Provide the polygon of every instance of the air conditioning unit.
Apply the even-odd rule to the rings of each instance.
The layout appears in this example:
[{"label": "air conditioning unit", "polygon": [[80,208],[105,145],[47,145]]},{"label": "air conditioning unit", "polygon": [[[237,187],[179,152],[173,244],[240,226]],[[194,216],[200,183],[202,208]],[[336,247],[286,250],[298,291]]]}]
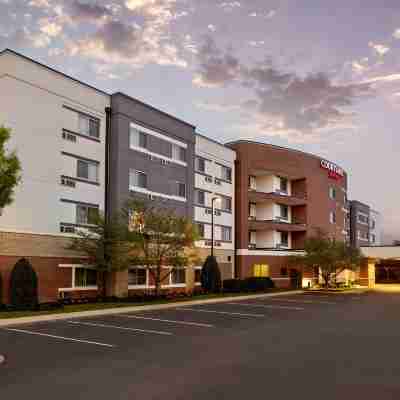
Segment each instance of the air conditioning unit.
[{"label": "air conditioning unit", "polygon": [[73,180],[65,177],[61,177],[61,185],[74,188],[76,187],[76,182]]},{"label": "air conditioning unit", "polygon": [[215,241],[214,244],[214,246],[219,247],[223,246],[222,245],[221,242],[217,241]]},{"label": "air conditioning unit", "polygon": [[60,232],[63,233],[68,233],[72,234],[75,233],[75,228],[74,226],[66,225],[60,225]]},{"label": "air conditioning unit", "polygon": [[168,165],[169,163],[169,161],[164,159],[161,159],[161,164],[164,165]]},{"label": "air conditioning unit", "polygon": [[218,216],[222,216],[220,215],[222,214],[220,210],[215,210],[214,213],[214,215]]},{"label": "air conditioning unit", "polygon": [[254,243],[249,243],[248,246],[249,249],[256,249],[256,244]]},{"label": "air conditioning unit", "polygon": [[212,214],[212,209],[206,208],[205,211],[206,214]]},{"label": "air conditioning unit", "polygon": [[210,176],[206,176],[205,179],[206,182],[212,183],[213,181],[212,177]]},{"label": "air conditioning unit", "polygon": [[65,131],[63,131],[62,136],[63,139],[68,141],[75,142],[77,141],[76,135],[73,134]]},{"label": "air conditioning unit", "polygon": [[156,196],[152,194],[149,194],[148,196],[149,200],[153,200],[152,201],[156,199]]},{"label": "air conditioning unit", "polygon": [[215,178],[214,183],[217,185],[221,185],[221,181],[217,178]]}]

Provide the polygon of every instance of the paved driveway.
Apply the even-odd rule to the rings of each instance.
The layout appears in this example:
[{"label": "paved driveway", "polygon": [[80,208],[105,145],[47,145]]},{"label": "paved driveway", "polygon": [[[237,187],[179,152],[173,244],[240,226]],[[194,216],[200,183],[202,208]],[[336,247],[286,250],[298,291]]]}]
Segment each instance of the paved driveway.
[{"label": "paved driveway", "polygon": [[7,358],[0,366],[0,398],[9,400],[31,398],[43,400],[86,399],[161,399],[237,399],[246,400],[250,398],[299,399],[395,399],[400,397],[400,364],[398,360],[400,325],[399,317],[400,295],[389,293],[365,293],[324,295],[302,294],[276,298],[235,301],[231,303],[200,305],[165,310],[22,325],[0,329],[0,353]]}]

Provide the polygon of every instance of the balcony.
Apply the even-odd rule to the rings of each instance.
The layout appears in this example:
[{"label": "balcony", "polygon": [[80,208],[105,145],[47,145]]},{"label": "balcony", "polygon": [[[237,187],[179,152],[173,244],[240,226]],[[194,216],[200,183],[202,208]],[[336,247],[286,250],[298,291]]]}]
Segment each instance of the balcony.
[{"label": "balcony", "polygon": [[280,192],[274,192],[266,193],[255,190],[249,188],[248,198],[250,202],[255,203],[259,203],[267,201],[272,201],[272,202],[289,206],[303,206],[307,204],[307,199],[305,198],[288,195],[286,195]]},{"label": "balcony", "polygon": [[307,230],[306,224],[293,222],[284,222],[277,220],[260,220],[249,217],[249,229],[253,231],[272,230],[276,231],[293,232],[303,232]]}]

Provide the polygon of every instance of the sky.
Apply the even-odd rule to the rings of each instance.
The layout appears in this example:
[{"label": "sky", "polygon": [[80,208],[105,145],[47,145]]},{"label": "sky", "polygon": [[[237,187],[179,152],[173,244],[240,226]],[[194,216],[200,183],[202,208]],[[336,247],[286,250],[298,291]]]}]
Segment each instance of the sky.
[{"label": "sky", "polygon": [[400,183],[397,179],[399,164],[400,137],[398,133],[400,110],[400,2],[396,0],[245,0],[237,1],[203,0],[0,0],[0,49],[11,48],[108,92],[122,91],[197,126],[199,132],[223,142],[239,139],[248,139],[290,147],[317,154],[339,164],[349,173],[349,198],[365,202],[383,214],[386,244],[400,237]]}]

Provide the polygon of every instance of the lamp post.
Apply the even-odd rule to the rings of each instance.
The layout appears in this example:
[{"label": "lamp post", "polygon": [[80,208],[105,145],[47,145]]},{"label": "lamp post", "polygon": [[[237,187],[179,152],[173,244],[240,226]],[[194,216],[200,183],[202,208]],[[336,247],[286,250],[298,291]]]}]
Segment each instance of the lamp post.
[{"label": "lamp post", "polygon": [[212,197],[212,205],[211,226],[211,256],[214,256],[214,209],[215,209],[214,205],[215,201],[216,203],[220,203],[221,202],[221,198],[219,197]]}]

